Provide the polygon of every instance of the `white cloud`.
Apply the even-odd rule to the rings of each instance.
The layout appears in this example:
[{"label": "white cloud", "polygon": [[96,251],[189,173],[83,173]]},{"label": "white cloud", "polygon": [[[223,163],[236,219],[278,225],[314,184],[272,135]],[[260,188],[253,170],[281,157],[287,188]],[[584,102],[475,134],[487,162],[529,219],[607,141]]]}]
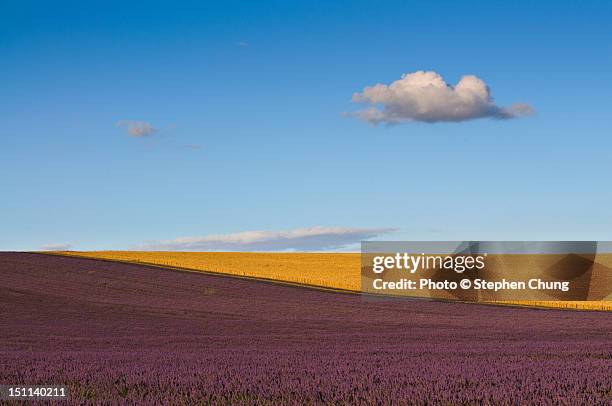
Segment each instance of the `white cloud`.
[{"label": "white cloud", "polygon": [[508,119],[531,115],[535,112],[529,105],[520,103],[507,107],[496,106],[489,88],[484,81],[477,77],[472,75],[463,76],[455,86],[449,86],[438,73],[431,71],[418,71],[405,74],[398,80],[389,85],[381,84],[365,87],[362,92],[353,94],[352,101],[358,103],[365,103],[372,106],[350,114],[372,124],[396,124],[406,122],[457,122],[480,118]]},{"label": "white cloud", "polygon": [[396,230],[387,228],[356,228],[334,227],[312,227],[281,231],[249,231],[231,234],[213,235],[197,237],[184,237],[171,240],[148,243],[138,248],[148,250],[199,251],[320,251],[342,249],[355,244]]},{"label": "white cloud", "polygon": [[144,137],[153,135],[157,131],[150,123],[142,121],[126,120],[122,120],[117,122],[117,126],[126,128],[128,135],[136,137]]},{"label": "white cloud", "polygon": [[236,45],[242,48],[245,48],[249,46],[249,44],[245,41],[240,41],[236,43]]},{"label": "white cloud", "polygon": [[40,248],[44,251],[63,251],[70,250],[73,246],[69,244],[46,244]]}]

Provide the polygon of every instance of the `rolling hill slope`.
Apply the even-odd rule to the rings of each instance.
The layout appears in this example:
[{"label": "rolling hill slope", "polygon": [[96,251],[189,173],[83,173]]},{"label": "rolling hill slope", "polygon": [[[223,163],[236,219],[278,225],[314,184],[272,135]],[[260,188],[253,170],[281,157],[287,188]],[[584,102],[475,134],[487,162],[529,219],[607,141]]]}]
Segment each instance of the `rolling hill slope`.
[{"label": "rolling hill slope", "polygon": [[529,309],[405,299],[369,300],[355,294],[330,292],[215,275],[176,271],[147,266],[31,253],[0,253],[0,383],[25,384],[67,384],[74,404],[82,401],[168,403],[200,401],[214,403],[388,403],[392,400],[422,403],[534,403],[546,398],[551,403],[603,404],[610,401],[612,390],[612,316],[608,313]]}]

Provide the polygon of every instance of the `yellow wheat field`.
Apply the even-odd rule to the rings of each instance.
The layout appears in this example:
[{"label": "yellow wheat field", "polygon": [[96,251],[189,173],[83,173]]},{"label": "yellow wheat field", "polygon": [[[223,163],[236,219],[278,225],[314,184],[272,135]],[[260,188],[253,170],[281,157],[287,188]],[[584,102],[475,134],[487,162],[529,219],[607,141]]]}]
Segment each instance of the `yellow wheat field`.
[{"label": "yellow wheat field", "polygon": [[147,252],[125,251],[95,251],[93,252],[61,252],[63,254],[105,259],[152,264],[186,269],[252,277],[345,290],[360,291],[360,254],[296,253],[262,253],[188,252]]},{"label": "yellow wheat field", "polygon": [[[213,252],[169,252],[107,251],[71,252],[58,252],[58,254],[129,262],[151,264],[193,270],[259,278],[336,289],[359,292],[361,287],[360,266],[360,253],[257,253]],[[503,303],[531,306],[573,309],[612,310],[612,301],[516,301]]]}]

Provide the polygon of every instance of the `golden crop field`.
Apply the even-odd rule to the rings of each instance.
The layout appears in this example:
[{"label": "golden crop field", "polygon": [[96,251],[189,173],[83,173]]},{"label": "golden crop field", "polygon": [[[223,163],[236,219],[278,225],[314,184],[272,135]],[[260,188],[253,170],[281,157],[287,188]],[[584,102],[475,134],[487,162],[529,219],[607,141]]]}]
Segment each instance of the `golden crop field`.
[{"label": "golden crop field", "polygon": [[550,307],[566,309],[583,310],[601,310],[612,311],[612,301],[506,301],[502,304],[512,304],[536,307]]},{"label": "golden crop field", "polygon": [[159,265],[186,269],[252,277],[280,281],[345,290],[360,291],[360,254],[314,253],[252,253],[220,252],[148,252],[126,251],[93,251],[91,252],[61,252],[61,254]]},{"label": "golden crop field", "polygon": [[[360,261],[360,253],[247,253],[225,252],[183,252],[115,251],[91,251],[87,252],[65,251],[56,254],[138,263],[150,264],[169,267],[250,277],[358,292],[361,288]],[[569,309],[612,310],[612,301],[505,301],[494,303],[513,304],[529,306],[564,308]]]}]

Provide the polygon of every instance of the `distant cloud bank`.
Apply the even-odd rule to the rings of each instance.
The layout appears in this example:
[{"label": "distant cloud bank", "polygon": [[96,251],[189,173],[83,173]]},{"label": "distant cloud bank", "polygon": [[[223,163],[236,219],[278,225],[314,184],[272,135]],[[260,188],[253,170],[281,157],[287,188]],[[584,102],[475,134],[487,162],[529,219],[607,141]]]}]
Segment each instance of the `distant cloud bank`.
[{"label": "distant cloud bank", "polygon": [[121,120],[117,122],[118,126],[126,129],[128,135],[135,137],[144,137],[153,135],[157,131],[150,123],[142,121],[126,120]]},{"label": "distant cloud bank", "polygon": [[237,233],[196,237],[184,237],[171,240],[148,243],[138,248],[148,250],[199,251],[322,251],[347,248],[346,247],[396,230],[388,228],[357,228],[335,227],[312,227],[281,231],[249,231]]},{"label": "distant cloud bank", "polygon": [[365,87],[363,91],[353,94],[352,102],[372,105],[371,107],[348,114],[369,123],[374,124],[397,124],[407,122],[458,122],[480,118],[509,119],[532,115],[535,111],[527,104],[519,103],[506,107],[497,106],[492,98],[490,90],[484,81],[473,75],[466,75],[454,86],[448,85],[440,75],[433,71],[419,71],[405,74],[398,80],[389,85],[381,84]]},{"label": "distant cloud bank", "polygon": [[46,244],[40,248],[44,251],[63,251],[70,250],[73,246],[69,244]]}]

